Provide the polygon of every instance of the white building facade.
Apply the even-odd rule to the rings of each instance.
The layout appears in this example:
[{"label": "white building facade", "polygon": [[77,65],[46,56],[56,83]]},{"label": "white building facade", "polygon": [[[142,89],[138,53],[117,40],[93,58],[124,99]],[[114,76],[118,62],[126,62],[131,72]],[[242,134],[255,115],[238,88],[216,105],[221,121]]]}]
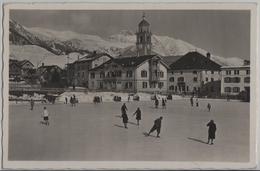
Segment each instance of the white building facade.
[{"label": "white building facade", "polygon": [[244,66],[227,66],[221,67],[221,94],[224,95],[237,95],[241,92],[243,91],[250,92],[250,66],[248,65]]}]

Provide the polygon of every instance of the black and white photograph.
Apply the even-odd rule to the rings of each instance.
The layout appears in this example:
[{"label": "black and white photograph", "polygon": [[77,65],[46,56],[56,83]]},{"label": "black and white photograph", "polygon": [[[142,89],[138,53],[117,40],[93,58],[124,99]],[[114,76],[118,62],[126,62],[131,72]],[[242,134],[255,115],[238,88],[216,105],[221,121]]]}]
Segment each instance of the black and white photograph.
[{"label": "black and white photograph", "polygon": [[96,168],[164,168],[176,168],[178,162],[185,164],[189,168],[205,166],[215,168],[211,163],[222,164],[226,167],[255,167],[255,152],[256,120],[255,103],[256,90],[255,86],[256,74],[255,7],[251,4],[243,6],[228,5],[223,8],[214,5],[202,6],[182,6],[174,4],[155,5],[121,4],[101,5],[97,4],[67,5],[42,5],[37,4],[7,5],[5,11],[5,19],[4,64],[4,157],[3,166],[7,168],[79,168],[72,163],[81,162],[83,168],[95,168],[92,164],[96,162]]}]

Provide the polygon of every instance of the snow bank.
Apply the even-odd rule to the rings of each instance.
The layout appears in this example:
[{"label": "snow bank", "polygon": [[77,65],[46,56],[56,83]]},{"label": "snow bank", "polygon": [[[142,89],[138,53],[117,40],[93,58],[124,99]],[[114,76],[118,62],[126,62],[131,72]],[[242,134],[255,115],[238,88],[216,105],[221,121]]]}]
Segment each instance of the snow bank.
[{"label": "snow bank", "polygon": [[[65,103],[65,98],[66,96],[69,100],[74,94],[79,101],[79,103],[92,103],[95,96],[97,96],[102,97],[102,101],[105,102],[113,102],[114,100],[113,101],[114,96],[119,96],[121,97],[121,101],[128,101],[128,99],[129,93],[111,92],[65,92],[59,96],[56,101],[57,102]],[[152,95],[147,93],[137,93],[134,95],[138,95],[140,97],[140,101],[150,101]],[[163,95],[157,95],[158,99],[165,98],[167,97]],[[173,99],[178,99],[183,97],[177,96],[173,96]],[[133,100],[133,96],[130,96],[130,100],[132,101]]]}]

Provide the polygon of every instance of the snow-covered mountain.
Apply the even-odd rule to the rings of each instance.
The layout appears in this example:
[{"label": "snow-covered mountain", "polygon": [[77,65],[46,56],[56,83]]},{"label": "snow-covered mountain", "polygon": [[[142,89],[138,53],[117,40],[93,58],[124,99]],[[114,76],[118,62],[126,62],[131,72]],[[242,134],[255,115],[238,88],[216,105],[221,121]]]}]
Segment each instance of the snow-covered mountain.
[{"label": "snow-covered mountain", "polygon": [[[118,56],[131,56],[136,55],[136,46],[135,48],[136,37],[133,31],[123,30],[117,34],[112,35],[107,38],[102,38],[96,35],[81,34],[70,31],[58,31],[42,28],[28,28],[10,19],[10,28],[11,56],[22,59],[27,59],[31,56],[30,58],[36,58],[31,60],[38,64],[40,61],[44,61],[42,56],[49,56],[45,58],[49,61],[53,60],[63,64],[66,59],[66,55],[75,52],[82,55],[90,53],[94,51],[101,52],[105,52],[115,57]],[[182,55],[195,50],[205,55],[207,51],[181,40],[166,36],[152,35],[152,52],[164,56],[175,56]],[[222,65],[243,65],[243,60],[239,58],[225,58],[212,55],[212,60]]]}]

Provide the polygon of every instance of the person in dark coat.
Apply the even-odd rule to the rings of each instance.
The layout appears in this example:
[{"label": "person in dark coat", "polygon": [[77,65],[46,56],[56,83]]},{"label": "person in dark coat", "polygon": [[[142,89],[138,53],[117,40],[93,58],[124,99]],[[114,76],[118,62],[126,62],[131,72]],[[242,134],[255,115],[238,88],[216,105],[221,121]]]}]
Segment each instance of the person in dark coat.
[{"label": "person in dark coat", "polygon": [[74,98],[70,97],[70,101],[72,108],[73,106],[73,99]]},{"label": "person in dark coat", "polygon": [[30,101],[31,109],[29,110],[33,110],[34,106],[34,102],[32,98]]},{"label": "person in dark coat", "polygon": [[139,107],[138,107],[136,111],[133,115],[133,116],[136,115],[137,124],[139,127],[139,122],[141,119],[141,111]]},{"label": "person in dark coat", "polygon": [[126,113],[123,113],[122,116],[124,126],[127,130],[128,127],[127,126],[128,121],[128,117]]},{"label": "person in dark coat", "polygon": [[157,138],[161,137],[159,136],[161,128],[161,122],[163,118],[162,115],[161,117],[155,120],[154,123],[153,127],[152,127],[147,136],[148,136],[153,132],[156,130],[157,132]]},{"label": "person in dark coat", "polygon": [[166,99],[162,98],[162,108],[165,109],[166,109]]},{"label": "person in dark coat", "polygon": [[155,108],[158,108],[159,102],[159,101],[156,97],[155,99]]},{"label": "person in dark coat", "polygon": [[123,114],[126,114],[127,109],[128,110],[125,104],[126,103],[124,103],[121,108],[121,113],[123,118]]},{"label": "person in dark coat", "polygon": [[65,104],[69,103],[68,102],[68,98],[66,96],[65,98]]},{"label": "person in dark coat", "polygon": [[191,106],[193,106],[193,95],[190,99]]},{"label": "person in dark coat", "polygon": [[[215,133],[217,128],[216,127],[216,123],[215,125],[214,120],[210,120],[210,121],[207,125],[208,128],[209,126],[208,131],[208,140],[207,144],[209,144],[209,142],[212,146],[213,145],[213,141],[215,138]],[[211,140],[211,143],[210,142]]]},{"label": "person in dark coat", "polygon": [[207,106],[209,113],[211,109],[211,104],[209,102]]}]

